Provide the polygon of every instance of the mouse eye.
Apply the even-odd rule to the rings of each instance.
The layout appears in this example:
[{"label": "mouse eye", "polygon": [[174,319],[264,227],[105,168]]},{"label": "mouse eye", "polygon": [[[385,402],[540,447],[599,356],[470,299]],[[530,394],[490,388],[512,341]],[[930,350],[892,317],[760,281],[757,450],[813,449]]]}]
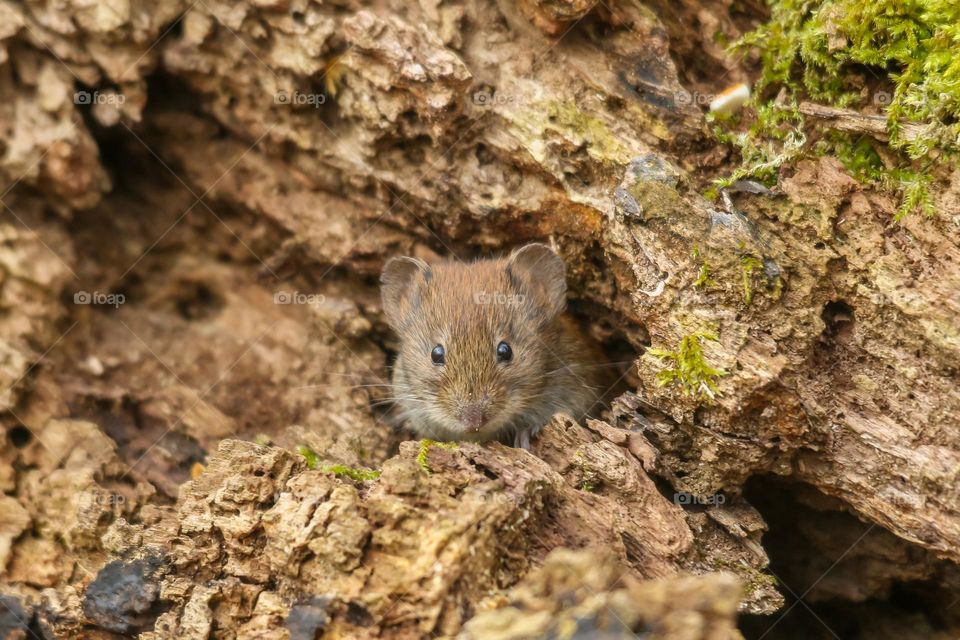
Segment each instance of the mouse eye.
[{"label": "mouse eye", "polygon": [[445,364],[445,351],[442,345],[436,345],[431,352],[431,358],[432,362],[436,365],[441,365]]},{"label": "mouse eye", "polygon": [[512,358],[513,354],[510,346],[506,341],[501,341],[498,345],[496,350],[497,356],[497,361],[501,363],[509,362]]}]

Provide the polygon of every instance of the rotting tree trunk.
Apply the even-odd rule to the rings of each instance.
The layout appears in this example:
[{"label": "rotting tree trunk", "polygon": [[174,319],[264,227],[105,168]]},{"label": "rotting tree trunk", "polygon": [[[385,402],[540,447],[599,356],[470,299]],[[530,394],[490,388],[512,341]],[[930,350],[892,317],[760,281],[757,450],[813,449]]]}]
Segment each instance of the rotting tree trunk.
[{"label": "rotting tree trunk", "polygon": [[[736,34],[726,2],[708,16],[695,4],[450,2],[446,3],[202,2],[0,3],[0,116],[4,183],[0,280],[4,441],[0,531],[1,625],[62,637],[141,633],[146,637],[393,637],[521,637],[579,629],[646,629],[663,638],[736,638],[735,612],[773,613],[783,601],[765,567],[764,519],[741,494],[752,477],[775,488],[796,486],[812,567],[810,598],[855,603],[884,600],[896,584],[921,583],[943,618],[922,623],[957,631],[959,612],[947,608],[960,583],[960,370],[960,172],[937,198],[939,217],[892,224],[894,202],[859,186],[832,160],[806,161],[782,175],[779,192],[714,205],[698,195],[706,174],[732,161],[710,142],[695,96],[713,71],[745,76],[713,43],[714,33]],[[494,445],[428,449],[425,458],[372,407],[386,378],[390,339],[378,310],[376,276],[387,257],[400,253],[465,259],[534,239],[552,241],[569,264],[572,309],[613,354],[676,347],[682,337],[705,331],[706,361],[728,372],[713,403],[655,383],[664,362],[641,354],[608,418],[580,426],[558,417],[529,452]],[[383,469],[378,480],[363,483],[308,468],[293,449],[304,443],[328,463]],[[675,491],[710,497],[721,490],[728,500],[708,507],[671,504]],[[312,304],[275,304],[298,294],[317,295]]]}]

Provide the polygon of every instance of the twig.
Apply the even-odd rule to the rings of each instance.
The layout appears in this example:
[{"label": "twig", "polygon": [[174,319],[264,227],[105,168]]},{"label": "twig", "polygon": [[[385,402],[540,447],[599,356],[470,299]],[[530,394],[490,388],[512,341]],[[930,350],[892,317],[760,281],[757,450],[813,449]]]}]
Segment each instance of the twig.
[{"label": "twig", "polygon": [[[889,140],[890,135],[887,126],[887,117],[880,115],[865,115],[852,110],[831,107],[809,102],[801,102],[798,109],[802,114],[828,122],[835,128],[839,130],[867,134],[877,139],[885,142]],[[899,137],[905,141],[912,141],[919,137],[924,129],[923,125],[911,123],[901,123]]]}]

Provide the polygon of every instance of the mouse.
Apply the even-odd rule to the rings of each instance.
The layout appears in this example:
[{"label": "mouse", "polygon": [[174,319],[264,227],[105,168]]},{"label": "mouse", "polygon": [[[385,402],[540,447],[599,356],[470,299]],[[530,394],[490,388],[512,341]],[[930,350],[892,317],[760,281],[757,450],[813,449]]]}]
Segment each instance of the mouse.
[{"label": "mouse", "polygon": [[415,257],[391,257],[381,272],[381,305],[387,323],[400,339],[392,374],[392,395],[400,420],[422,437],[438,440],[483,442],[495,440],[528,450],[532,439],[556,412],[564,412],[579,420],[601,405],[602,390],[589,363],[596,353],[566,309],[566,265],[562,258],[545,244],[532,243],[515,250],[505,257],[482,259],[469,263],[451,259],[430,264]]}]

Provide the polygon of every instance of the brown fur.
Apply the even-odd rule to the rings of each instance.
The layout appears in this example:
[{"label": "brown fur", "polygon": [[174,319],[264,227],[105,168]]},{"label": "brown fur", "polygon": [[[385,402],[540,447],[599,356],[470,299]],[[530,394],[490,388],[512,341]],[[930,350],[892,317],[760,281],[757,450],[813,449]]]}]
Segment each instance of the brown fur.
[{"label": "brown fur", "polygon": [[[395,399],[407,424],[422,435],[436,439],[484,441],[498,439],[524,446],[556,411],[564,411],[579,419],[595,405],[599,391],[586,364],[590,353],[572,320],[563,315],[566,293],[564,261],[545,245],[529,245],[502,259],[483,260],[470,264],[451,262],[429,265],[413,258],[395,258],[385,266],[382,277],[382,299],[386,318],[401,340],[393,376]],[[513,359],[504,363],[497,362],[496,348],[504,340],[512,347]],[[470,429],[467,416],[482,410],[489,421],[480,428]],[[431,351],[435,345],[444,346],[446,362],[441,366],[431,362]]]}]

